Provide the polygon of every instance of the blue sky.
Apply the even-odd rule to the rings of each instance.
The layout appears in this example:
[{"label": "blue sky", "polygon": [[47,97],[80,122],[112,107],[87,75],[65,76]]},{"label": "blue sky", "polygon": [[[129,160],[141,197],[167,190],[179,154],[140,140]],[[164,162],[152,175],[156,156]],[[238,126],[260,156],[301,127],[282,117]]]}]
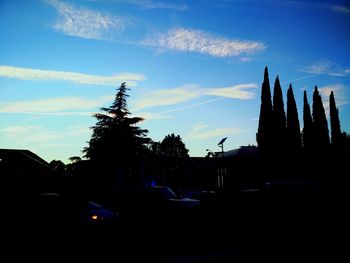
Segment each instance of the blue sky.
[{"label": "blue sky", "polygon": [[98,112],[100,107],[112,104],[116,88],[125,80],[130,88],[129,108],[135,116],[142,116],[146,119],[140,126],[149,130],[149,136],[156,141],[160,141],[169,133],[179,134],[189,149],[191,156],[204,156],[207,150],[219,151],[217,144],[223,137],[228,137],[224,145],[225,151],[243,145],[256,144],[255,135],[257,130],[260,105],[260,93],[264,67],[269,66],[271,87],[279,74],[286,105],[286,90],[292,82],[302,127],[302,100],[303,90],[307,90],[310,101],[315,84],[319,88],[327,111],[330,91],[334,91],[343,130],[350,132],[350,4],[346,1],[311,1],[205,0],[201,1],[125,0],[27,0],[1,0],[0,5],[0,148],[30,149],[48,161],[60,159],[66,163],[71,156],[80,156],[91,135],[90,127],[96,124],[92,114]]}]

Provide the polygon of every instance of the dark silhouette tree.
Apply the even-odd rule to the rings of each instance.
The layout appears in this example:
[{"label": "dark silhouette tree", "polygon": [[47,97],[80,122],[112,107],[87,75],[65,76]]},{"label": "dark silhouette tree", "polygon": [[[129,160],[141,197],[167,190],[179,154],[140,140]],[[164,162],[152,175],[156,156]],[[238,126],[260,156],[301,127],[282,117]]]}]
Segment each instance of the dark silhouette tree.
[{"label": "dark silhouette tree", "polygon": [[338,108],[337,109],[336,104],[333,92],[332,90],[330,95],[329,102],[330,116],[331,132],[331,142],[333,147],[336,148],[340,148],[342,143],[342,136],[340,124]]},{"label": "dark silhouette tree", "polygon": [[77,156],[71,156],[73,157],[69,157],[69,161],[72,163],[76,163],[82,161],[81,157]]},{"label": "dark silhouette tree", "polygon": [[344,148],[348,150],[348,154],[350,150],[350,134],[345,132],[342,132],[342,142],[344,146]]},{"label": "dark silhouette tree", "polygon": [[68,160],[71,162],[66,165],[66,173],[71,176],[77,176],[81,175],[80,172],[84,175],[85,171],[84,172],[82,171],[85,167],[87,161],[78,156],[73,156],[68,158]]},{"label": "dark silhouette tree", "polygon": [[150,161],[156,169],[153,168],[152,172],[151,177],[156,178],[163,184],[170,185],[174,189],[178,189],[184,186],[184,183],[188,177],[188,169],[186,169],[188,166],[188,150],[182,140],[180,136],[173,133],[165,136],[161,142],[152,142],[150,145]]},{"label": "dark silhouette tree", "polygon": [[189,150],[187,149],[180,136],[173,133],[166,136],[165,137],[160,144],[160,149],[163,156],[174,158],[185,158],[189,157],[188,152]]},{"label": "dark silhouette tree", "polygon": [[143,120],[143,118],[137,117],[132,117],[127,107],[127,89],[125,81],[117,90],[117,93],[114,101],[110,107],[101,109],[104,113],[98,113],[93,116],[97,119],[96,125],[92,127],[93,134],[92,135],[88,146],[83,151],[88,159],[93,162],[95,167],[109,171],[109,174],[113,174],[120,178],[116,179],[124,182],[125,176],[128,175],[132,165],[132,162],[142,157],[147,151],[147,144],[151,141],[147,136],[148,130],[139,128],[137,124]]},{"label": "dark silhouette tree", "polygon": [[64,173],[66,165],[60,160],[52,160],[49,164],[51,169],[58,174],[62,175]]},{"label": "dark silhouette tree", "polygon": [[284,108],[283,96],[281,87],[278,75],[274,83],[273,103],[273,148],[279,152],[284,149],[286,142],[286,118]]},{"label": "dark silhouette tree", "polygon": [[317,86],[316,85],[313,95],[313,110],[312,115],[313,113],[314,126],[315,134],[314,132],[315,144],[315,149],[316,151],[321,150],[327,150],[330,144],[329,133],[327,121],[325,112],[321,96],[319,93]]},{"label": "dark silhouette tree", "polygon": [[297,108],[296,104],[292,87],[291,83],[287,92],[287,143],[287,147],[290,153],[295,153],[301,151],[301,138],[300,127]]},{"label": "dark silhouette tree", "polygon": [[308,102],[306,90],[304,90],[304,95],[303,114],[303,121],[304,125],[302,135],[303,143],[303,147],[306,152],[311,152],[314,148],[314,125],[311,113],[309,102]]},{"label": "dark silhouette tree", "polygon": [[258,145],[260,151],[266,153],[271,151],[273,133],[272,135],[273,125],[273,115],[271,99],[270,83],[269,82],[268,69],[269,68],[265,67],[264,76],[264,80],[262,84],[261,99],[259,122],[258,131],[256,137]]},{"label": "dark silhouette tree", "polygon": [[114,102],[109,108],[101,108],[106,114],[97,113],[94,116],[97,120],[96,126],[92,127],[93,133],[89,142],[89,146],[84,149],[85,156],[92,160],[114,159],[118,157],[123,159],[127,159],[133,156],[138,155],[146,149],[146,145],[150,140],[147,136],[148,130],[139,128],[136,124],[144,120],[143,118],[137,117],[130,117],[131,113],[127,110],[127,88],[124,81],[118,89]]},{"label": "dark silhouette tree", "polygon": [[161,156],[161,143],[159,142],[152,141],[149,146],[150,153],[154,156]]}]

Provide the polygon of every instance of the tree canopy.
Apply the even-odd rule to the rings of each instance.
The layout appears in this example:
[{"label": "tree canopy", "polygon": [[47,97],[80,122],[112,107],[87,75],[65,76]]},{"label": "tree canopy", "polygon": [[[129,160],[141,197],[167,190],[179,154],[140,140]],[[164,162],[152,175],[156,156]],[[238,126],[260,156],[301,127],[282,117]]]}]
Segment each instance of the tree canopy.
[{"label": "tree canopy", "polygon": [[189,157],[188,153],[189,151],[179,135],[175,135],[174,133],[165,136],[165,138],[160,142],[153,142],[151,148],[152,153],[156,155],[161,156],[172,158],[185,158]]},{"label": "tree canopy", "polygon": [[[311,112],[306,91],[304,91],[303,120],[304,125],[301,136],[297,107],[291,83],[287,92],[287,112],[284,111],[283,96],[279,78],[277,75],[275,82],[273,93],[273,104],[271,104],[271,96],[268,72],[267,66],[264,72],[264,78],[261,91],[261,101],[258,130],[256,136],[257,141],[260,152],[265,154],[274,155],[282,152],[289,153],[298,152],[302,150],[308,153],[316,154],[317,153],[322,153],[329,148],[330,142],[328,126],[326,115],[321,96],[316,85],[313,93],[312,114]],[[333,90],[329,98],[330,123],[332,148],[342,151],[346,149],[346,133],[341,131],[338,108],[336,106]]]},{"label": "tree canopy", "polygon": [[291,83],[287,92],[287,138],[288,136],[287,142],[288,148],[290,152],[298,152],[302,149],[301,140],[300,125],[299,121],[297,108],[296,104],[292,87]]},{"label": "tree canopy", "polygon": [[314,125],[311,113],[310,107],[307,96],[306,90],[304,90],[303,101],[303,121],[304,125],[302,134],[303,144],[304,150],[309,152],[313,150],[314,146]]},{"label": "tree canopy", "polygon": [[273,117],[270,86],[268,73],[268,69],[269,68],[265,67],[264,75],[264,79],[262,84],[261,101],[259,121],[258,131],[256,137],[259,148],[262,151],[267,151],[271,148],[272,144],[273,134],[272,136],[273,122]]},{"label": "tree canopy", "polygon": [[283,96],[279,78],[277,75],[274,86],[273,101],[273,131],[274,149],[277,150],[282,150],[284,147],[286,143],[286,117],[284,107]]},{"label": "tree canopy", "polygon": [[123,160],[130,159],[133,157],[142,155],[145,151],[150,140],[147,136],[148,130],[139,127],[136,125],[144,119],[140,117],[131,117],[127,107],[127,89],[125,81],[117,90],[117,93],[114,101],[110,107],[100,109],[105,113],[98,113],[93,116],[97,119],[96,125],[92,127],[93,134],[92,135],[88,146],[83,151],[88,159],[105,163],[110,162],[122,162]]},{"label": "tree canopy", "polygon": [[332,146],[336,147],[334,148],[339,148],[341,143],[341,137],[342,137],[340,124],[338,108],[337,109],[336,104],[333,91],[332,90],[330,96],[329,100],[330,114],[331,134],[331,140]]},{"label": "tree canopy", "polygon": [[327,121],[325,112],[321,96],[319,93],[317,86],[316,86],[314,90],[313,97],[313,109],[312,113],[313,115],[315,134],[314,132],[315,142],[315,146],[317,149],[321,149],[323,150],[327,149],[330,144],[329,133]]}]

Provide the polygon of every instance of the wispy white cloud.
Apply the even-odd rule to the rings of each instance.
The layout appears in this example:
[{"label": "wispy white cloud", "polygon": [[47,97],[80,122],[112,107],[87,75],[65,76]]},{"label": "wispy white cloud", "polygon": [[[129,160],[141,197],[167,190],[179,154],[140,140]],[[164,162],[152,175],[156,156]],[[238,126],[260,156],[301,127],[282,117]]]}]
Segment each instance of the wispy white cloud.
[{"label": "wispy white cloud", "polygon": [[288,80],[282,81],[281,84],[286,84],[287,82],[287,84],[302,80],[314,77],[317,75],[313,74],[309,74],[311,75],[303,76],[301,77]]},{"label": "wispy white cloud", "polygon": [[139,43],[143,45],[157,48],[163,50],[172,50],[182,52],[194,52],[201,53],[216,57],[224,57],[237,56],[243,54],[251,54],[266,49],[266,45],[261,42],[242,40],[234,40],[215,36],[205,31],[181,28],[174,28],[165,34],[161,34],[145,39]]},{"label": "wispy white cloud", "polygon": [[336,63],[329,60],[320,60],[310,65],[305,67],[301,67],[299,70],[303,72],[314,74],[323,75],[342,77],[348,76],[350,73],[350,67],[339,67]]},{"label": "wispy white cloud", "polygon": [[50,142],[46,143],[42,143],[38,145],[37,146],[38,149],[47,148],[53,149],[62,148],[67,148],[65,149],[71,148],[75,148],[82,147],[82,145],[77,143],[78,144],[64,143],[53,143]]},{"label": "wispy white cloud", "polygon": [[[164,1],[144,0],[104,0],[104,2],[111,3],[122,3],[135,5],[141,7],[139,8],[148,9],[171,9],[179,11],[183,11],[188,9],[189,7],[182,1],[174,1],[176,0],[168,1]],[[89,0],[91,3],[91,1],[96,2],[101,2],[101,0]]]},{"label": "wispy white cloud", "polygon": [[330,96],[332,90],[334,94],[338,94],[343,93],[344,87],[342,84],[331,84],[333,85],[321,86],[323,87],[318,87],[319,93],[324,96]]},{"label": "wispy white cloud", "polygon": [[170,119],[174,117],[172,116],[164,113],[160,113],[144,112],[140,112],[136,114],[139,118],[140,117],[144,118],[145,121],[150,120],[168,119]]},{"label": "wispy white cloud", "polygon": [[287,0],[285,1],[268,1],[268,3],[280,5],[286,5],[293,8],[312,9],[327,9],[335,12],[349,14],[350,10],[348,6],[337,5],[333,5],[329,3],[324,3],[328,1],[307,1],[291,0]]},{"label": "wispy white cloud", "polygon": [[249,62],[252,60],[251,58],[247,57],[243,57],[239,58],[239,61],[244,63]]},{"label": "wispy white cloud", "polygon": [[54,112],[36,112],[24,111],[18,112],[4,111],[0,111],[0,113],[19,114],[25,114],[32,115],[33,119],[36,115],[36,118],[39,118],[37,117],[42,115],[46,116],[90,116],[90,117],[97,112],[81,111],[72,111]]},{"label": "wispy white cloud", "polygon": [[205,95],[209,95],[213,96],[224,97],[235,99],[253,99],[255,96],[255,92],[249,91],[246,90],[249,89],[256,89],[258,85],[254,84],[240,84],[232,87],[216,88],[205,89],[204,92]]},{"label": "wispy white cloud", "polygon": [[[273,1],[269,1],[243,0],[224,0],[224,2],[236,1],[243,2],[263,2],[264,5],[276,5],[285,7],[290,8],[302,9],[313,10],[317,10],[321,9],[332,10],[330,11],[346,14],[350,14],[350,10],[349,6],[340,5],[336,5],[329,3],[325,3],[328,1],[305,1],[295,0]],[[331,2],[333,1],[329,1],[327,2]]]},{"label": "wispy white cloud", "polygon": [[145,121],[149,120],[162,119],[166,119],[173,118],[173,116],[168,114],[196,107],[210,103],[222,100],[227,98],[221,97],[219,98],[218,98],[202,101],[197,103],[193,103],[188,105],[183,106],[174,108],[160,112],[152,113],[148,112],[144,113],[143,112],[137,113],[137,115],[142,117],[146,120]]},{"label": "wispy white cloud", "polygon": [[0,111],[0,113],[13,114],[23,114],[32,115],[32,118],[38,118],[38,116],[89,116],[89,117],[98,112],[94,112],[84,111],[85,112],[73,111],[55,112],[37,112],[23,111],[19,112],[11,111]]},{"label": "wispy white cloud", "polygon": [[[215,88],[202,88],[194,84],[182,86],[177,88],[169,89],[165,89],[154,91],[144,95],[143,98],[139,98],[131,104],[135,110],[159,106],[172,105],[178,104],[184,102],[203,96],[213,96],[222,98],[241,99],[251,99],[255,97],[255,92],[247,91],[247,89],[257,89],[257,84],[251,83],[249,84],[243,84],[235,85],[231,87]],[[186,108],[192,107],[191,105],[183,106]],[[203,102],[200,102],[199,105],[203,104]],[[162,113],[169,113],[169,111],[165,111],[167,112]],[[218,99],[214,99],[215,101]]]},{"label": "wispy white cloud", "polygon": [[350,103],[349,98],[348,100],[346,92],[347,88],[347,87],[342,84],[330,84],[332,85],[323,86],[318,88],[319,92],[322,96],[324,107],[328,109],[329,105],[329,97],[331,93],[331,91],[333,91],[335,98],[337,106],[341,106]]},{"label": "wispy white cloud", "polygon": [[137,5],[145,9],[171,9],[181,11],[187,10],[188,8],[188,6],[184,3],[174,3],[175,1],[168,2],[162,1],[142,0],[127,0],[124,2]]},{"label": "wispy white cloud", "polygon": [[219,97],[221,98],[217,98],[203,101],[196,103],[189,104],[184,106],[174,108],[159,112],[154,113],[152,112],[137,112],[137,115],[144,118],[146,122],[147,121],[150,120],[165,119],[169,119],[174,117],[175,116],[169,114],[172,113],[185,110],[187,109],[196,107],[210,103],[211,103],[225,99],[227,99],[223,97]]},{"label": "wispy white cloud", "polygon": [[216,137],[220,137],[229,135],[238,134],[245,132],[245,130],[240,128],[236,128],[230,127],[221,128],[209,129],[209,126],[205,124],[199,123],[194,125],[191,129],[191,130],[187,135],[188,138],[194,140],[206,139]]},{"label": "wispy white cloud", "polygon": [[145,79],[145,76],[141,74],[131,73],[123,73],[117,74],[113,76],[104,76],[92,75],[74,72],[60,71],[56,71],[36,69],[8,66],[0,66],[0,77],[14,78],[16,79],[38,81],[67,81],[79,84],[96,85],[112,86],[116,86],[120,85],[120,83],[125,81],[130,86],[136,85],[136,81],[141,81]]},{"label": "wispy white cloud", "polygon": [[290,0],[286,1],[274,1],[279,4],[279,3],[283,4],[284,3],[289,4],[290,7],[296,7],[306,9],[325,9],[330,10],[334,12],[346,14],[350,14],[350,10],[349,6],[338,5],[334,5],[326,3],[318,3],[318,1],[301,1]]},{"label": "wispy white cloud", "polygon": [[[81,112],[81,110],[91,109],[91,111],[96,111],[100,107],[109,102],[113,100],[114,96],[106,96],[94,99],[89,99],[77,97],[71,97],[51,98],[35,100],[28,101],[24,101],[2,102],[0,105],[0,113],[20,113],[29,114],[52,115],[91,115],[91,112]],[[69,110],[69,112],[65,111]]]},{"label": "wispy white cloud", "polygon": [[339,6],[335,5],[330,7],[332,11],[334,11],[340,13],[346,14],[350,14],[350,8],[345,6]]},{"label": "wispy white cloud", "polygon": [[79,136],[88,135],[92,133],[92,130],[86,125],[76,125],[72,126],[69,126],[66,128],[64,133],[63,133],[65,137],[70,136],[68,137],[72,137]]},{"label": "wispy white cloud", "polygon": [[56,22],[52,27],[57,31],[67,35],[88,39],[105,40],[111,39],[111,34],[114,32],[123,31],[131,24],[130,20],[122,17],[113,16],[108,14],[104,14],[100,12],[86,8],[75,6],[74,5],[57,0],[43,0],[47,3],[54,7],[59,15]]},{"label": "wispy white cloud", "polygon": [[[264,0],[216,0],[215,3],[217,4],[210,5],[219,8],[227,8],[229,3],[236,2],[246,3],[247,4],[252,3],[256,3],[263,4],[266,9],[267,4],[268,5],[276,6],[280,6],[284,8],[292,9],[317,10],[326,10],[339,13],[346,14],[350,14],[350,6],[332,4],[331,1],[323,1],[289,0],[278,1]],[[345,2],[347,1],[342,1]]]},{"label": "wispy white cloud", "polygon": [[53,130],[48,128],[44,126],[32,125],[15,125],[11,126],[0,128],[0,136],[1,134],[5,137],[15,142],[17,146],[25,146],[38,144],[39,145],[50,143],[57,143],[62,140],[71,137],[76,137],[87,136],[91,134],[89,127],[80,125],[68,127],[62,131]]},{"label": "wispy white cloud", "polygon": [[207,128],[208,126],[209,128],[209,125],[202,123],[198,123],[192,126],[192,132],[198,132]]},{"label": "wispy white cloud", "polygon": [[42,126],[30,125],[15,125],[13,126],[8,126],[0,129],[0,133],[4,134],[8,138],[16,141],[18,145],[26,145],[29,143],[45,143],[51,141],[55,141],[63,138],[63,135],[58,132],[50,130]]},{"label": "wispy white cloud", "polygon": [[133,107],[137,110],[152,107],[166,105],[172,105],[181,103],[200,96],[200,90],[197,85],[191,84],[193,85],[186,85],[179,87],[171,89],[164,89],[153,91],[145,95],[141,98],[133,102]]},{"label": "wispy white cloud", "polygon": [[227,99],[223,97],[219,97],[221,98],[217,98],[203,101],[197,103],[193,103],[188,105],[183,106],[174,108],[158,113],[156,113],[160,115],[167,114],[183,110],[199,106],[214,102],[219,101],[225,99]]}]

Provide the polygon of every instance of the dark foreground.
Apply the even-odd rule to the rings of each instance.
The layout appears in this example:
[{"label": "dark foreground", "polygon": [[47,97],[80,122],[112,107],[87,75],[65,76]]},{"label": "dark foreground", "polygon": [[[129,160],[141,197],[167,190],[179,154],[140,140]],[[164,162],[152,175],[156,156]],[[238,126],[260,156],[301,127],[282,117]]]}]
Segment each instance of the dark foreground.
[{"label": "dark foreground", "polygon": [[81,260],[91,260],[119,262],[320,262],[349,262],[347,230],[349,222],[346,218],[348,213],[348,195],[336,189],[309,189],[300,191],[249,191],[232,194],[222,193],[198,210],[152,218],[147,220],[143,218],[121,219],[117,223],[102,225],[86,225],[68,220],[52,221],[36,220],[36,215],[23,215],[16,218],[10,218],[10,223],[6,230],[4,250],[10,253],[12,262],[18,259],[54,261],[58,259],[66,261]]}]

